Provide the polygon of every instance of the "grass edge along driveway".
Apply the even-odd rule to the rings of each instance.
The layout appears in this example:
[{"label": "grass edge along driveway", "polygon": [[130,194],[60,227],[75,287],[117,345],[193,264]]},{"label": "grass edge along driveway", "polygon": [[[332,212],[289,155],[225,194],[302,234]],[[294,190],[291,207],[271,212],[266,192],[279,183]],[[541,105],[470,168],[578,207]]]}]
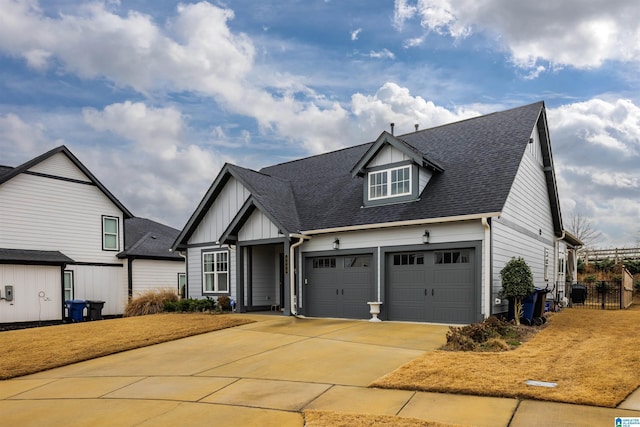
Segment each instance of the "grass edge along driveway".
[{"label": "grass edge along driveway", "polygon": [[0,332],[0,380],[21,376],[124,351],[254,322],[252,320],[231,315],[195,314],[173,314],[158,314],[43,327]]},{"label": "grass edge along driveway", "polygon": [[[637,335],[640,322],[640,310],[606,310],[566,309],[551,316],[548,326],[516,350],[498,353],[451,352],[439,350],[426,353],[373,382],[372,387],[438,392],[552,401],[608,407],[615,407],[631,393],[640,386],[640,340]],[[526,385],[527,380],[557,383],[555,388]]]}]

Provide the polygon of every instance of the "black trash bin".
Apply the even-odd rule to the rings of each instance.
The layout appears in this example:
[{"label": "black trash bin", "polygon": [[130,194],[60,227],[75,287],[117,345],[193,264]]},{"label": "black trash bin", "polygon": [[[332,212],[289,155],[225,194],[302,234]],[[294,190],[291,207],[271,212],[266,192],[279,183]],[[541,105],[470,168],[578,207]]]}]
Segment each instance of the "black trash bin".
[{"label": "black trash bin", "polygon": [[88,314],[87,316],[89,320],[103,320],[102,314],[102,310],[106,301],[92,300],[87,300],[86,303]]},{"label": "black trash bin", "polygon": [[549,291],[549,288],[535,288],[534,291],[537,295],[537,296],[533,312],[533,320],[534,324],[540,325],[546,323],[546,319],[544,315],[546,303],[546,296]]},{"label": "black trash bin", "polygon": [[68,315],[69,319],[73,322],[80,322],[84,320],[84,310],[86,306],[86,300],[67,300],[65,303],[68,310]]},{"label": "black trash bin", "polygon": [[570,295],[572,304],[584,304],[586,300],[587,296],[587,287],[582,284],[574,284],[571,288],[571,293]]}]

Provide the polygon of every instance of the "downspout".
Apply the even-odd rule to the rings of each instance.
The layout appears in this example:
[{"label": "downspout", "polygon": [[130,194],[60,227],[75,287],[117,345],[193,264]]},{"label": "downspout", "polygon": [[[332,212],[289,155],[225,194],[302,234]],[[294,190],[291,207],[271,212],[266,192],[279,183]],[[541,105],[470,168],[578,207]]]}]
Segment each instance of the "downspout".
[{"label": "downspout", "polygon": [[297,242],[290,246],[289,251],[289,261],[290,295],[290,304],[291,314],[295,316],[297,315],[297,304],[295,292],[295,248],[303,244],[305,239],[309,239],[312,237],[299,234],[289,234],[289,238],[299,238],[298,242]]},{"label": "downspout", "polygon": [[[554,290],[553,295],[555,300],[557,301],[559,296],[558,269],[558,267],[556,264],[559,258],[559,242],[565,238],[567,233],[563,229],[561,236],[554,239],[554,281],[553,286],[554,284]],[[566,273],[567,269],[567,254],[565,253],[564,265],[565,269],[564,273],[565,277],[565,284],[567,275]],[[572,264],[572,274],[574,269]]]},{"label": "downspout", "polygon": [[491,228],[487,217],[482,217],[481,222],[484,228],[483,256],[484,258],[484,276],[483,281],[485,285],[485,308],[486,306],[485,317],[488,317],[492,313],[491,296],[492,289],[491,274]]}]

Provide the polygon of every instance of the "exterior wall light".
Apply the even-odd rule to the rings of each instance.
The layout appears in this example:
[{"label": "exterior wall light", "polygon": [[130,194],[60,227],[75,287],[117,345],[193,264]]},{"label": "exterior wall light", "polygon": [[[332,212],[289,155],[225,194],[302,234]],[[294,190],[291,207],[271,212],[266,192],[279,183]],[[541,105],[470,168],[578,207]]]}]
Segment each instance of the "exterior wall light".
[{"label": "exterior wall light", "polygon": [[333,243],[333,249],[338,251],[339,247],[340,242],[338,238],[335,238],[334,242]]},{"label": "exterior wall light", "polygon": [[423,233],[422,240],[424,244],[430,243],[429,242],[430,234],[428,230],[425,230],[424,235]]}]

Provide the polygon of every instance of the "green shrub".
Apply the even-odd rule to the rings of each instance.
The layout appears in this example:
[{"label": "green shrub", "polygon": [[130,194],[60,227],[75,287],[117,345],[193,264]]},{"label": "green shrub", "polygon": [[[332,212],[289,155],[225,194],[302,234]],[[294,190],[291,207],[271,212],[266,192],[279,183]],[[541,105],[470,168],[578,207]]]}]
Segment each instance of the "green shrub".
[{"label": "green shrub", "polygon": [[534,289],[533,276],[529,267],[522,257],[512,258],[509,262],[508,261],[500,272],[502,280],[502,287],[501,296],[514,299],[515,322],[519,326],[523,311],[522,299],[526,297],[532,293]]},{"label": "green shrub", "polygon": [[165,302],[170,301],[174,302],[178,301],[178,297],[174,291],[166,289],[168,290],[154,290],[146,291],[135,297],[128,303],[124,313],[124,317],[138,316],[159,313],[164,311]]}]

